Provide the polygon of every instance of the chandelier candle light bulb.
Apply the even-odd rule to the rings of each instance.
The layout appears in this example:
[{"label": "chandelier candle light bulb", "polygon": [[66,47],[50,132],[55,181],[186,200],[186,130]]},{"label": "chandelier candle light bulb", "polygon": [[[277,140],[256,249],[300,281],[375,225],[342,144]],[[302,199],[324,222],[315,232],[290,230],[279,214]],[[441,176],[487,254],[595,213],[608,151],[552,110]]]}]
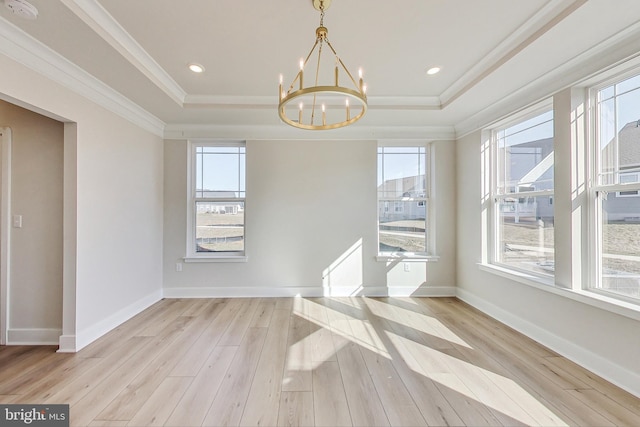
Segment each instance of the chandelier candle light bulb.
[{"label": "chandelier candle light bulb", "polygon": [[280,74],[279,79],[279,92],[280,100],[284,97],[284,93],[282,88],[283,82],[283,76],[284,75]]},{"label": "chandelier candle light bulb", "polygon": [[303,107],[303,103],[301,102],[299,105],[299,119],[298,121],[301,125],[302,121]]},{"label": "chandelier candle light bulb", "polygon": [[304,89],[303,88],[303,78],[304,62],[301,58],[300,60],[300,69],[299,76],[300,86],[300,90]]},{"label": "chandelier candle light bulb", "polygon": [[364,86],[363,81],[363,72],[362,68],[359,68],[359,87],[361,92],[364,93],[363,86]]},{"label": "chandelier candle light bulb", "polygon": [[322,123],[324,127],[326,124],[326,119],[325,104],[322,104]]},{"label": "chandelier candle light bulb", "polygon": [[346,120],[349,121],[350,119],[350,110],[349,99],[347,98],[345,102],[346,106]]}]

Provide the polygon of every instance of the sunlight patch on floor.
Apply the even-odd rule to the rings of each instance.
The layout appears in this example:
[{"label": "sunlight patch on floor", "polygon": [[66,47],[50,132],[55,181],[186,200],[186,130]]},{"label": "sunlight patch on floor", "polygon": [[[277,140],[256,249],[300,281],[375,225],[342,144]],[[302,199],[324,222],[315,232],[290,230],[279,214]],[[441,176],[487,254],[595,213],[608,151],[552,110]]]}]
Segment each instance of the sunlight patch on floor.
[{"label": "sunlight patch on floor", "polygon": [[375,299],[365,298],[364,300],[369,310],[375,315],[388,321],[397,323],[399,318],[404,320],[401,326],[411,328],[422,333],[428,334],[457,345],[464,346],[471,349],[471,346],[451,331],[439,321],[429,316],[389,304]]},{"label": "sunlight patch on floor", "polygon": [[474,349],[441,322],[425,314],[377,299],[354,297],[325,299],[320,303],[298,297],[294,303],[294,314],[333,334],[333,352],[327,352],[322,360],[304,363],[294,362],[300,358],[305,358],[303,348],[312,344],[317,334],[323,333],[322,329],[317,330],[296,343],[291,344],[290,350],[295,356],[287,366],[287,370],[313,370],[351,343],[355,343],[364,351],[370,351],[389,359],[400,357],[407,367],[416,373],[432,380],[444,394],[454,392],[493,411],[483,414],[505,422],[514,422],[529,425],[565,425],[567,424],[550,409],[510,378],[497,374],[488,367],[477,366],[470,362],[494,364],[483,354],[474,355]]},{"label": "sunlight patch on floor", "polygon": [[[426,346],[395,334],[388,333],[390,340],[411,369],[420,374],[469,398],[477,401],[509,417],[526,424],[551,425],[566,425],[564,421],[554,414],[551,410],[511,379],[458,358],[463,356],[456,357]],[[460,379],[464,377],[464,384]]]}]

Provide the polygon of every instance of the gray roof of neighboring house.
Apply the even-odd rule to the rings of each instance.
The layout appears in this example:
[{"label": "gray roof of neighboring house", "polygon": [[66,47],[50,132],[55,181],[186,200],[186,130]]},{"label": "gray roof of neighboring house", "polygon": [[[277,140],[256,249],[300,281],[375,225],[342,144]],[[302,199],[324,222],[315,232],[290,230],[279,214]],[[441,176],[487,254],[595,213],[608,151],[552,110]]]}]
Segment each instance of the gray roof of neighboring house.
[{"label": "gray roof of neighboring house", "polygon": [[521,148],[525,147],[536,148],[541,148],[541,155],[545,156],[554,151],[554,137],[549,137],[551,138],[546,138],[513,145],[512,147],[516,147]]},{"label": "gray roof of neighboring house", "polygon": [[620,168],[623,169],[640,165],[640,119],[626,124],[620,131],[618,137],[618,144]]},{"label": "gray roof of neighboring house", "polygon": [[425,175],[420,175],[416,176],[412,176],[388,180],[378,186],[378,193],[389,196],[393,194],[391,197],[398,197],[397,193],[401,190],[404,193],[409,193],[409,195],[414,197],[420,194],[425,194]]}]

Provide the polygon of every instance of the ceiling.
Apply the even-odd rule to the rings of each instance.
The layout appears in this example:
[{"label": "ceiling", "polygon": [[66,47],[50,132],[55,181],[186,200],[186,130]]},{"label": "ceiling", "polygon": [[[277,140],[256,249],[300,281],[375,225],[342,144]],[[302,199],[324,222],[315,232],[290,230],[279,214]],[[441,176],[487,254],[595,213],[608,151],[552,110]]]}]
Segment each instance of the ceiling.
[{"label": "ceiling", "polygon": [[[331,42],[349,69],[363,68],[368,88],[369,110],[366,116],[352,127],[367,129],[386,127],[414,127],[420,129],[460,129],[480,122],[482,113],[531,88],[534,81],[557,81],[558,70],[599,53],[603,42],[627,35],[637,37],[640,18],[640,0],[448,0],[333,0],[324,20]],[[173,129],[201,126],[283,126],[277,115],[277,89],[279,75],[294,77],[299,59],[309,51],[314,41],[320,15],[307,0],[28,0],[40,10],[37,20],[23,20],[1,6],[0,25],[17,27],[89,73]],[[203,64],[207,71],[194,75],[186,66],[191,62]],[[430,77],[424,72],[432,66],[440,66],[441,72]],[[548,96],[550,92],[533,95],[530,90],[527,96]]]}]

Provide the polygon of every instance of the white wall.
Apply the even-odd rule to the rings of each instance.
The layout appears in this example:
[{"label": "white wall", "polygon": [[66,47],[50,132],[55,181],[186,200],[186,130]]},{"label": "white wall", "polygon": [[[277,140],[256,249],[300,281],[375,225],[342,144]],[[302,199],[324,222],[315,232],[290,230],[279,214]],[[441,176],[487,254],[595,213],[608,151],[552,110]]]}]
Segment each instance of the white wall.
[{"label": "white wall", "polygon": [[20,343],[57,343],[62,330],[62,242],[63,148],[63,124],[59,122],[0,100],[0,127],[10,127],[12,132],[11,176],[11,214],[22,216],[22,228],[9,228],[11,235],[10,260],[10,277],[8,342],[13,344]]},{"label": "white wall", "polygon": [[176,263],[181,262],[186,253],[187,142],[183,140],[166,140],[165,145],[165,213],[164,280],[165,296],[261,295],[386,294],[422,294],[455,293],[454,246],[455,224],[451,215],[455,201],[454,197],[453,142],[433,143],[436,160],[436,210],[439,217],[437,239],[439,262],[412,262],[409,272],[404,271],[404,265],[377,261],[377,196],[376,191],[377,141],[289,141],[257,140],[247,141],[246,252],[249,260],[245,263],[186,263],[180,273],[175,270]]},{"label": "white wall", "polygon": [[[638,368],[640,357],[640,342],[637,338],[640,327],[640,321],[599,308],[482,270],[479,266],[482,259],[483,200],[481,166],[481,132],[476,132],[456,141],[456,162],[458,166],[457,187],[457,249],[458,295],[466,301],[602,376],[640,396],[640,374]],[[564,204],[556,203],[556,210]]]},{"label": "white wall", "polygon": [[[73,284],[65,283],[65,300],[74,303],[73,307],[65,306],[63,330],[65,351],[82,347],[160,298],[162,282],[163,152],[162,139],[70,90],[57,84],[6,56],[0,54],[0,68],[4,77],[0,81],[0,97],[68,122],[74,122],[78,126],[65,126],[65,130],[77,130],[75,137],[65,134],[65,159],[73,159],[73,148],[77,159],[77,164],[65,164],[65,212],[71,208],[77,215],[76,242],[65,241],[65,257],[77,252],[75,279],[75,304],[73,301]],[[65,259],[64,266],[74,264]],[[74,236],[66,230],[65,236]]]}]

